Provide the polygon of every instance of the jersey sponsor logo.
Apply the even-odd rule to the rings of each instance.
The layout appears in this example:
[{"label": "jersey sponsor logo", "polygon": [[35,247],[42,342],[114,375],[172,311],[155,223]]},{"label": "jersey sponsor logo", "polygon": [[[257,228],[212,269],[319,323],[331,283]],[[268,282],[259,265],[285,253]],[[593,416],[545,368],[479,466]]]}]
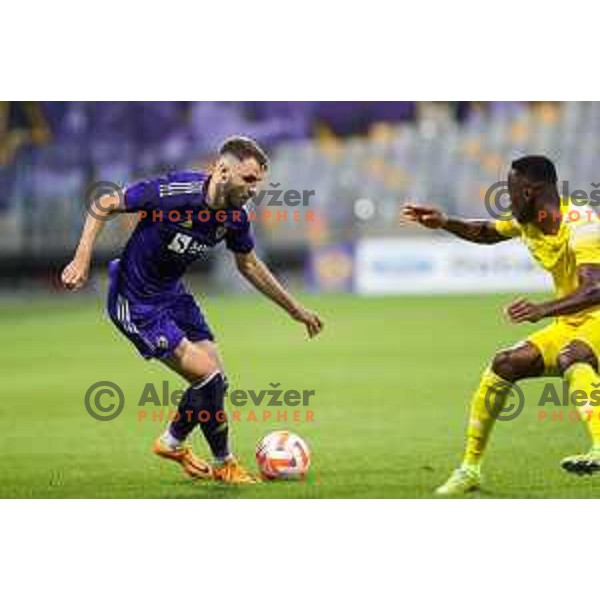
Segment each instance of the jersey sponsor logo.
[{"label": "jersey sponsor logo", "polygon": [[166,248],[177,254],[188,254],[194,256],[198,256],[204,253],[209,247],[195,240],[189,235],[178,232],[177,231]]},{"label": "jersey sponsor logo", "polygon": [[180,233],[176,233],[167,247],[170,250],[178,254],[184,254],[190,246],[192,240],[191,236]]}]

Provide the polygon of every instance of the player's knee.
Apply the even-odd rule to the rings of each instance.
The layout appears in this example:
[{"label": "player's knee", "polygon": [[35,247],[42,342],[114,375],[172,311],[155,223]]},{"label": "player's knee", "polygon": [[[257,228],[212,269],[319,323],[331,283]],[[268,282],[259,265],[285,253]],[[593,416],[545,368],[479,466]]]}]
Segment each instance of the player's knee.
[{"label": "player's knee", "polygon": [[522,352],[515,351],[514,349],[506,349],[497,352],[492,361],[491,368],[497,375],[508,381],[514,381],[535,375],[535,371],[534,366],[530,357]]},{"label": "player's knee", "polygon": [[196,381],[210,375],[215,372],[221,372],[221,366],[217,358],[211,353],[198,348],[186,340],[177,347],[174,356],[178,365],[178,371],[183,374],[190,381]]},{"label": "player's knee", "polygon": [[508,381],[515,381],[526,378],[539,376],[543,374],[544,370],[544,361],[542,355],[536,347],[528,343],[522,343],[510,348],[501,350],[497,352],[492,361],[491,368],[497,375]]},{"label": "player's knee", "polygon": [[198,365],[199,371],[205,375],[209,375],[216,372],[221,372],[220,366],[217,361],[210,357],[203,357],[201,361],[200,361]]},{"label": "player's knee", "polygon": [[513,353],[509,350],[502,350],[497,352],[493,358],[491,366],[492,370],[499,376],[506,380],[511,381],[518,379],[517,374],[517,366],[513,357]]},{"label": "player's knee", "polygon": [[558,355],[557,362],[558,369],[562,375],[567,369],[574,364],[579,363],[586,363],[590,365],[596,370],[598,366],[596,356],[590,347],[586,344],[584,342],[574,341],[565,346]]}]

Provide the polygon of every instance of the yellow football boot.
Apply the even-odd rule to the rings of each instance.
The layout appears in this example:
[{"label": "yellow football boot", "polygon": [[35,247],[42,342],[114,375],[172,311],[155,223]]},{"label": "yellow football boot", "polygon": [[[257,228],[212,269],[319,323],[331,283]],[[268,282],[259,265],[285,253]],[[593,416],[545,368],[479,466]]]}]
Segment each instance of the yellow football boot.
[{"label": "yellow football boot", "polygon": [[470,492],[477,491],[481,486],[481,476],[478,469],[461,467],[455,470],[444,484],[437,488],[435,492],[436,496],[459,496],[464,495]]}]

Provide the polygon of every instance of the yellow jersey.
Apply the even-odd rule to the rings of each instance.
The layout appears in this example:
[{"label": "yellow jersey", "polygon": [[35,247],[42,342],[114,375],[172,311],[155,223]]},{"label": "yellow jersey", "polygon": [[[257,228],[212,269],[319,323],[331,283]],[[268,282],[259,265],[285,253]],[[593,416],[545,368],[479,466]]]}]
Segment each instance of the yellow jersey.
[{"label": "yellow jersey", "polygon": [[[583,264],[600,264],[600,217],[588,207],[577,207],[561,199],[561,225],[556,235],[546,235],[533,224],[520,225],[515,219],[494,221],[495,230],[503,236],[514,238],[519,237],[528,248],[530,253],[536,262],[552,276],[556,297],[560,298],[574,292],[578,287],[577,267]],[[593,316],[600,316],[600,307],[593,307],[571,315],[558,318],[578,327],[591,313],[598,313]]]}]

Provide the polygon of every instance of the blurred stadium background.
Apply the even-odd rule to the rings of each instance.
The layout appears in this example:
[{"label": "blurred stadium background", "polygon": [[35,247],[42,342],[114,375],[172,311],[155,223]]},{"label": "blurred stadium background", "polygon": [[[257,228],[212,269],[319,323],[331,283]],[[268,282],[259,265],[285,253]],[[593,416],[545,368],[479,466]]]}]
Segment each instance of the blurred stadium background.
[{"label": "blurred stadium background", "polygon": [[[107,180],[122,184],[177,168],[206,166],[222,138],[237,132],[254,137],[268,149],[273,159],[270,180],[284,189],[315,190],[308,208],[316,213],[316,224],[303,217],[300,222],[261,221],[256,227],[261,253],[275,267],[306,278],[306,284],[319,289],[381,291],[379,285],[362,284],[363,273],[352,273],[358,242],[376,239],[405,239],[425,234],[417,229],[400,226],[398,208],[405,198],[436,202],[454,213],[485,217],[484,194],[493,182],[505,179],[508,161],[526,152],[544,152],[557,162],[560,178],[589,190],[600,145],[600,103],[508,102],[13,102],[1,102],[0,111],[0,279],[10,290],[33,283],[52,288],[56,282],[56,268],[68,259],[80,234],[86,190],[94,181]],[[99,243],[96,264],[116,253],[132,225],[132,218],[125,216],[111,223]],[[197,265],[196,271],[209,274],[214,286],[237,285],[225,272],[227,263],[218,256]],[[423,265],[408,266],[405,259],[402,265],[380,265],[388,279],[391,272],[423,269]],[[404,288],[399,280],[387,286],[388,291],[411,291],[410,280]],[[263,203],[256,212],[269,209]]]},{"label": "blurred stadium background", "polygon": [[[523,338],[533,326],[506,327],[499,308],[518,290],[545,290],[548,283],[516,241],[485,249],[399,223],[399,209],[405,198],[434,202],[458,214],[485,217],[484,197],[490,185],[505,179],[510,160],[526,153],[544,153],[557,162],[559,178],[585,190],[598,178],[595,170],[600,142],[600,103],[501,102],[1,102],[0,107],[0,299],[0,363],[6,375],[0,379],[0,454],[3,458],[0,497],[429,497],[459,460],[467,401],[483,367],[496,349]],[[315,190],[308,206],[296,210],[313,210],[317,220],[259,221],[255,227],[259,254],[327,322],[322,337],[305,345],[299,326],[256,295],[229,293],[248,290],[223,250],[196,264],[190,280],[217,334],[233,387],[263,389],[272,381],[291,389],[315,389],[315,423],[242,422],[234,427],[236,451],[250,465],[256,441],[269,430],[288,427],[304,436],[313,450],[314,466],[308,485],[283,484],[242,491],[184,484],[176,470],[160,465],[147,450],[163,423],[137,420],[134,399],[148,381],[181,383],[157,363],[143,363],[104,316],[105,264],[119,252],[134,221],[127,214],[109,223],[98,245],[90,284],[83,294],[71,295],[61,290],[57,280],[62,266],[70,259],[82,227],[86,189],[101,179],[123,184],[172,169],[209,166],[220,140],[231,134],[251,135],[267,148],[273,161],[269,181],[282,189]],[[511,497],[599,497],[599,483],[569,479],[556,467],[562,456],[586,449],[582,423],[536,421],[536,403],[530,403],[519,420],[498,428],[488,463],[490,475],[484,495]],[[108,379],[119,382],[129,400],[122,417],[107,424],[93,420],[85,411],[83,398],[91,383]],[[526,392],[541,391],[541,382],[530,382]],[[255,211],[279,210],[262,204]]]}]

